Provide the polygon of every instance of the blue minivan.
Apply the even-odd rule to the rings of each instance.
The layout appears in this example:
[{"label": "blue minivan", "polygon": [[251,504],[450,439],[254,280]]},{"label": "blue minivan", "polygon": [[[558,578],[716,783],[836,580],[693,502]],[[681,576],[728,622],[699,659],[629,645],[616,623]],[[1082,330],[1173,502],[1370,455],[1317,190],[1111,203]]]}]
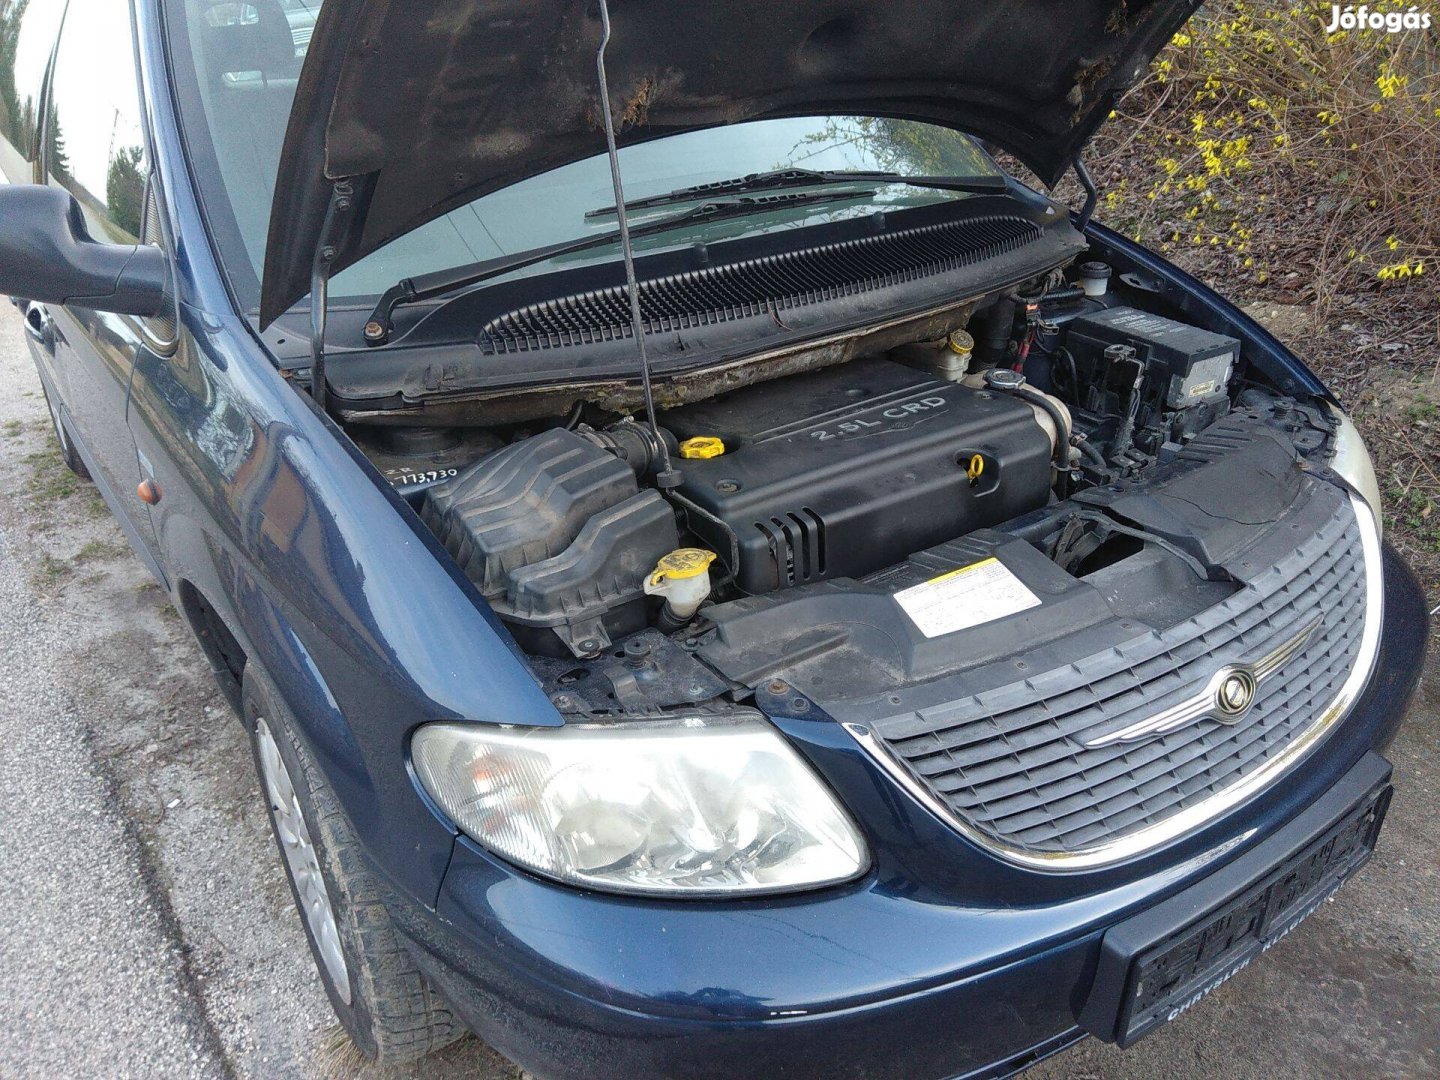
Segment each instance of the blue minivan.
[{"label": "blue minivan", "polygon": [[[1376,477],[1355,427],[1303,362],[1193,277],[1090,219],[1097,193],[1078,156],[1115,101],[1196,7],[1192,0],[710,4],[622,0],[0,0],[0,288],[21,308],[65,462],[92,481],[194,632],[245,728],[309,943],[336,1014],[363,1055],[392,1063],[420,1057],[470,1030],[541,1078],[940,1078],[1009,1075],[1087,1035],[1126,1046],[1187,1010],[1283,937],[1368,860],[1392,794],[1386,748],[1417,679],[1425,616],[1415,579],[1382,538]],[[1089,197],[1071,208],[1044,194],[1072,169]]]}]

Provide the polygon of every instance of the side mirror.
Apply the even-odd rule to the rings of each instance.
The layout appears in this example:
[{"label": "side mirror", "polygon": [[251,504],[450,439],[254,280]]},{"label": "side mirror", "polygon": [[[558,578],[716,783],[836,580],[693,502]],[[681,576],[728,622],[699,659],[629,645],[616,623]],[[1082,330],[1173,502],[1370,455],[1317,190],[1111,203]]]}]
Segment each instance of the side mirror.
[{"label": "side mirror", "polygon": [[0,294],[51,304],[66,304],[95,310],[142,316],[156,315],[164,308],[169,263],[163,251],[153,246],[100,243],[91,238],[79,202],[64,189],[38,185],[0,185]]}]

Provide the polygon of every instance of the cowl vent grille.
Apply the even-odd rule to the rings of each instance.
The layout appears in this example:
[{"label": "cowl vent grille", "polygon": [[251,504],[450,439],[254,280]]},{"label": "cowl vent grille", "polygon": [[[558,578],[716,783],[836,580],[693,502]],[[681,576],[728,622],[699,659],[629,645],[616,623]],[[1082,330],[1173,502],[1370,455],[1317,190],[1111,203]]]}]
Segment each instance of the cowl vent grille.
[{"label": "cowl vent grille", "polygon": [[[987,215],[981,217],[878,235],[648,280],[640,283],[641,307],[647,333],[664,333],[737,320],[773,311],[819,303],[949,272],[1018,249],[1042,236],[1038,225],[1015,215]],[[522,307],[495,318],[483,325],[478,343],[489,354],[563,347],[630,337],[628,300],[623,285]]]}]

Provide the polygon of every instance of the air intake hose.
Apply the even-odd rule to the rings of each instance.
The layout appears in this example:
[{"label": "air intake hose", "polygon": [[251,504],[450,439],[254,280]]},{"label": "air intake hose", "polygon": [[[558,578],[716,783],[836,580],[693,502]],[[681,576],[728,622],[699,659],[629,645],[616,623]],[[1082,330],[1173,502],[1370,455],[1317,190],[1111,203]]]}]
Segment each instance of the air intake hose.
[{"label": "air intake hose", "polygon": [[633,418],[627,417],[600,431],[582,423],[575,428],[576,433],[589,442],[613,454],[632,468],[638,478],[654,477],[664,466],[667,460],[666,448],[673,457],[679,449],[674,435],[664,428],[654,429],[636,422]]}]

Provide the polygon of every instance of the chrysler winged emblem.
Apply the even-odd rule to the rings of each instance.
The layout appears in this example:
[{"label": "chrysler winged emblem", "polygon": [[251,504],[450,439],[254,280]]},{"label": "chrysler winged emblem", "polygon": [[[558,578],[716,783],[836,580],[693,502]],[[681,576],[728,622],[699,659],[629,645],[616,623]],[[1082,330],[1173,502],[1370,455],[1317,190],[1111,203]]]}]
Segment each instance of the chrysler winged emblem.
[{"label": "chrysler winged emblem", "polygon": [[1093,748],[1137,741],[1165,733],[1205,718],[1233,725],[1249,712],[1257,697],[1259,688],[1289,661],[1303,650],[1320,626],[1321,618],[1317,617],[1272,651],[1250,663],[1233,663],[1222,666],[1211,676],[1202,689],[1173,706],[1111,732],[1084,741],[1084,747]]}]

